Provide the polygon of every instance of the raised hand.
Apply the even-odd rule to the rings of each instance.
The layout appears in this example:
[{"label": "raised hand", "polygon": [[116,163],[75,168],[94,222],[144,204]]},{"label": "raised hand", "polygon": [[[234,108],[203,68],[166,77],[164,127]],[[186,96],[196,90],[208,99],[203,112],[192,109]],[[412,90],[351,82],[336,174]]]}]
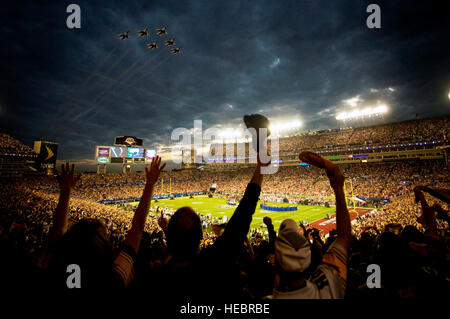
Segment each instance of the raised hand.
[{"label": "raised hand", "polygon": [[150,168],[145,168],[147,182],[142,195],[141,199],[133,217],[132,226],[125,240],[125,244],[130,246],[136,252],[138,251],[144,229],[150,206],[153,192],[153,188],[159,177],[161,172],[165,166],[165,164],[161,165],[161,157],[157,156],[151,162]]},{"label": "raised hand", "polygon": [[69,193],[80,179],[82,177],[79,174],[75,175],[75,165],[73,164],[70,166],[68,162],[66,164],[62,164],[61,167],[61,173],[56,176],[59,183],[60,192]]},{"label": "raised hand", "polygon": [[165,233],[166,231],[168,226],[168,222],[167,218],[164,217],[163,212],[161,212],[161,214],[159,218],[158,219],[158,223],[161,228]]},{"label": "raised hand", "polygon": [[420,202],[422,209],[422,213],[417,219],[417,221],[423,225],[428,230],[426,231],[430,231],[434,233],[436,229],[435,210],[431,207],[428,204],[424,194],[423,193],[424,187],[422,186],[416,186],[414,189],[415,199],[416,203]]},{"label": "raised hand", "polygon": [[350,217],[348,212],[344,190],[343,190],[345,178],[337,165],[315,153],[310,151],[304,151],[299,154],[300,160],[325,170],[330,182],[330,184],[334,191],[336,200],[336,223],[337,237],[336,241],[340,244],[347,250],[349,249],[351,241],[351,228]]},{"label": "raised hand", "polygon": [[56,177],[59,183],[60,194],[58,202],[53,219],[53,225],[51,230],[50,239],[50,243],[54,243],[60,239],[66,232],[68,227],[69,205],[71,191],[76,184],[80,179],[81,175],[75,175],[75,168],[73,163],[70,167],[69,163],[61,164],[61,172],[56,174]]},{"label": "raised hand", "polygon": [[305,225],[300,221],[299,220],[299,225],[302,229],[304,232],[305,233],[307,231]]},{"label": "raised hand", "polygon": [[264,224],[268,227],[272,225],[272,221],[270,217],[266,216],[263,218],[263,220]]},{"label": "raised hand", "polygon": [[299,154],[299,159],[302,161],[320,168],[325,169],[328,178],[329,178],[331,186],[334,188],[342,188],[344,184],[345,178],[342,173],[340,169],[337,165],[315,153],[310,151],[304,151]]},{"label": "raised hand", "polygon": [[161,157],[157,156],[152,160],[150,167],[151,168],[145,168],[147,183],[151,184],[152,185],[156,184],[162,170],[165,168],[166,164],[161,165]]}]

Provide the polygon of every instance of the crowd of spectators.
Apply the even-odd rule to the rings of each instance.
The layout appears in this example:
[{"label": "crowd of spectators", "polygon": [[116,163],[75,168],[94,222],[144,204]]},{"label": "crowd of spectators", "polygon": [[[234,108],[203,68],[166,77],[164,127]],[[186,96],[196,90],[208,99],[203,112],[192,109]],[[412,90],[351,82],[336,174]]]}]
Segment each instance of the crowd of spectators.
[{"label": "crowd of spectators", "polygon": [[[448,181],[448,168],[440,161],[415,161],[411,162],[373,163],[350,164],[339,165],[347,178],[346,191],[348,197],[391,199],[398,196],[410,193],[413,185],[429,181],[434,185]],[[154,190],[155,195],[174,193],[184,194],[194,192],[208,191],[211,184],[217,184],[217,192],[225,194],[242,194],[246,186],[246,182],[253,172],[251,167],[231,171],[185,170],[166,172],[161,172],[161,178]],[[287,197],[289,201],[294,202],[304,199],[318,198],[330,200],[333,194],[328,185],[328,181],[318,169],[312,166],[281,166],[276,174],[267,175],[268,184],[263,191],[264,200],[269,201],[276,201]],[[145,173],[124,174],[120,173],[100,174],[82,174],[79,184],[74,189],[74,196],[94,201],[122,199],[134,199],[140,197],[145,184]],[[25,180],[24,184],[34,189],[56,194],[58,189],[56,180],[52,177],[34,176]],[[334,204],[332,198],[329,204]]]},{"label": "crowd of spectators", "polygon": [[[302,150],[313,150],[318,153],[344,154],[349,152],[358,153],[360,152],[369,153],[393,150],[405,150],[429,148],[438,145],[446,144],[448,140],[448,129],[450,126],[450,116],[442,116],[444,117],[411,120],[407,121],[372,126],[350,127],[302,133],[287,137],[283,136],[279,136],[279,151],[281,156],[295,155]],[[233,159],[243,155],[247,158],[251,155],[250,152],[251,148],[246,142],[240,145],[230,141],[230,145],[212,144],[210,150],[212,157]],[[269,137],[268,144],[269,150],[271,142]],[[231,155],[226,155],[228,151]],[[221,154],[217,153],[221,150]]]},{"label": "crowd of spectators", "polygon": [[[78,264],[84,272],[80,287],[135,288],[158,287],[149,291],[149,298],[153,300],[169,295],[174,301],[189,298],[207,299],[231,296],[244,300],[271,299],[392,297],[397,298],[433,298],[448,293],[448,213],[450,200],[448,167],[440,160],[347,164],[338,166],[312,152],[300,152],[300,159],[309,166],[281,166],[276,174],[261,175],[261,162],[254,167],[225,171],[191,170],[165,171],[158,156],[144,172],[129,174],[76,174],[73,166],[63,165],[57,177],[34,175],[12,183],[0,182],[0,247],[4,257],[0,270],[4,286],[48,285],[57,288],[67,288],[67,264]],[[258,200],[335,206],[336,229],[324,237],[319,230],[287,218],[276,231],[269,216],[264,218],[265,228],[249,229]],[[216,185],[216,196],[222,196],[237,204],[233,217],[225,221],[195,212],[195,208],[185,207],[173,210],[151,201],[154,196],[170,193],[188,194],[208,190],[212,183]],[[444,118],[441,122],[425,121],[426,127],[414,121],[389,125],[370,133],[370,139],[379,143],[391,138],[408,139],[397,130],[414,130],[415,134],[424,136],[440,134],[448,118]],[[351,223],[348,209],[355,201],[377,203],[371,212],[359,216]],[[337,135],[333,143],[368,137],[357,128],[328,133]],[[369,265],[379,265],[382,273],[381,282],[376,280],[370,284],[367,280]],[[201,278],[220,278],[220,289],[207,289],[197,281]],[[105,205],[100,201],[123,199],[123,204]],[[128,198],[139,199],[137,208],[125,203]],[[296,145],[287,145],[294,150]]]},{"label": "crowd of spectators", "polygon": [[20,140],[15,139],[7,134],[3,133],[0,133],[0,155],[21,156],[25,156],[36,155],[36,153],[34,153],[33,149],[19,141]]},{"label": "crowd of spectators", "polygon": [[[32,276],[49,276],[59,285],[60,264],[69,258],[59,250],[72,250],[73,240],[80,240],[78,230],[58,232],[55,228],[64,224],[57,216],[67,214],[67,225],[61,227],[71,230],[77,225],[85,232],[101,229],[108,242],[109,261],[101,267],[111,267],[112,273],[101,280],[102,284],[140,288],[156,282],[164,286],[163,290],[167,292],[175,287],[182,288],[176,296],[182,298],[185,294],[205,298],[202,291],[191,289],[192,279],[186,273],[198,274],[191,268],[198,263],[203,275],[218,269],[226,274],[228,285],[220,294],[235,293],[244,298],[355,298],[359,296],[376,294],[393,297],[427,297],[425,289],[445,289],[447,272],[445,256],[448,227],[447,214],[448,202],[439,201],[429,195],[425,195],[412,186],[425,183],[437,189],[448,186],[448,172],[439,162],[421,163],[396,163],[372,167],[364,165],[339,168],[327,160],[327,165],[352,181],[357,192],[359,179],[373,181],[360,186],[370,195],[369,186],[382,191],[377,194],[392,196],[390,203],[359,217],[344,236],[339,228],[351,221],[338,219],[348,215],[344,194],[344,179],[330,188],[331,173],[324,174],[320,165],[305,167],[286,167],[277,174],[264,176],[264,193],[260,187],[263,178],[257,174],[259,164],[253,174],[244,169],[239,176],[227,172],[211,175],[196,171],[162,172],[156,168],[159,179],[147,172],[133,176],[83,174],[76,179],[68,168],[58,182],[54,177],[33,177],[21,183],[2,184],[3,196],[0,200],[0,242],[6,253],[11,253],[23,266],[13,269],[27,272]],[[235,191],[229,198],[240,200],[233,218],[225,224],[185,207],[176,211],[147,202],[146,208],[133,209],[125,204],[121,206],[104,205],[96,202],[96,190],[129,187],[134,197],[138,191],[142,195],[141,204],[159,192],[161,175],[174,179],[173,188],[187,177],[197,182],[210,177],[205,183],[206,188],[213,181],[220,189],[221,181]],[[333,196],[337,214],[337,231],[332,231],[326,239],[315,229],[296,224],[292,219],[284,221],[277,236],[269,218],[264,218],[267,229],[249,229],[251,215],[259,197],[273,202],[280,199],[275,195],[292,194],[290,200],[301,199],[294,194],[306,193],[311,187],[320,191],[309,194]],[[370,290],[365,283],[367,265],[373,263],[385,265],[387,276],[379,293]],[[412,262],[407,273],[417,279],[412,280],[393,266],[394,261],[404,263],[400,256]],[[441,212],[440,217],[431,222],[423,207]],[[303,255],[295,255],[298,260],[293,259],[291,250],[297,246]],[[82,282],[87,286],[97,284],[97,268],[91,283]],[[389,245],[405,251],[396,256]],[[192,184],[177,187],[181,190],[192,190]],[[94,267],[82,256],[80,260],[88,267]],[[65,178],[71,180],[69,188],[62,183]],[[95,239],[90,238],[84,245],[94,245]],[[72,196],[65,197],[63,189],[69,189]],[[414,200],[419,197],[423,205],[419,207]],[[191,225],[198,219],[199,230]],[[327,282],[324,289],[320,283],[325,277]],[[239,187],[243,187],[246,191],[242,198]],[[199,248],[202,253],[192,261]],[[160,278],[173,278],[164,283]],[[147,184],[153,190],[149,196]],[[104,246],[94,248],[104,252]],[[188,224],[195,228],[184,229]],[[66,209],[61,203],[65,199]],[[180,234],[174,235],[174,228]]]},{"label": "crowd of spectators", "polygon": [[333,149],[341,147],[346,150],[349,147],[357,146],[382,145],[396,145],[420,142],[425,142],[442,141],[447,140],[448,129],[450,126],[450,116],[443,116],[445,117],[432,118],[407,121],[367,127],[350,128],[307,133],[287,138],[281,138],[279,141],[280,152],[286,152],[297,151],[306,149],[321,150],[329,148]]}]

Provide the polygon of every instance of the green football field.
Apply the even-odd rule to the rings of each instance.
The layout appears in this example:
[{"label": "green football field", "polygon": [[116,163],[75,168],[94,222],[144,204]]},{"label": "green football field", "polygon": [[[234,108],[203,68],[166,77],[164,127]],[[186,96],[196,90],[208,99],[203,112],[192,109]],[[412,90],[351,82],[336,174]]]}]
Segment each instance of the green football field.
[{"label": "green football field", "polygon": [[[328,208],[323,206],[314,206],[287,204],[283,204],[277,203],[276,206],[297,206],[299,210],[280,212],[268,211],[260,208],[261,202],[258,202],[256,211],[253,217],[251,228],[259,228],[263,223],[263,218],[268,215],[272,220],[276,231],[278,231],[279,226],[282,221],[287,218],[291,218],[297,222],[306,220],[309,223],[326,217],[327,213],[334,214],[336,209],[333,207]],[[207,214],[211,213],[211,216],[220,218],[226,215],[229,219],[237,206],[231,206],[227,205],[227,200],[222,198],[209,198],[205,195],[200,196],[196,196],[192,199],[188,197],[178,198],[173,200],[167,199],[160,200],[156,203],[152,200],[152,206],[156,205],[160,207],[167,207],[175,210],[184,206],[190,206],[197,212],[201,214]],[[137,202],[132,204],[137,205]]]}]

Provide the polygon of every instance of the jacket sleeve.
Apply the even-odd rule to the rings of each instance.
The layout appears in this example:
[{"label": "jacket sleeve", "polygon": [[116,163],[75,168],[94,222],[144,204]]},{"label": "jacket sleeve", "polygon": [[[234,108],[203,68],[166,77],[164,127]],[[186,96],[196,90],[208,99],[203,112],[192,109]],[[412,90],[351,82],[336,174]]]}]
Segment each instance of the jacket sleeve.
[{"label": "jacket sleeve", "polygon": [[133,279],[134,275],[134,265],[136,261],[136,252],[130,246],[124,245],[123,246],[118,255],[113,262],[111,288],[127,288]]},{"label": "jacket sleeve", "polygon": [[249,230],[252,219],[252,215],[254,214],[259,197],[261,189],[259,185],[250,182],[247,187],[243,197],[233,215],[230,219],[222,235],[215,241],[214,247],[220,251],[220,253],[225,255],[228,257],[237,258],[241,251],[246,237]]}]

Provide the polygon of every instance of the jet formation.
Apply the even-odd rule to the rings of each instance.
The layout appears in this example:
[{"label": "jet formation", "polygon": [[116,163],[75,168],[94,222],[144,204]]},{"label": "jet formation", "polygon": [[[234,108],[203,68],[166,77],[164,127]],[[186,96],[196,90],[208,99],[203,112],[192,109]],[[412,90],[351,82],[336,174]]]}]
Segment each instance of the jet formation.
[{"label": "jet formation", "polygon": [[[171,53],[176,54],[180,53],[181,49],[182,48],[178,47],[174,48],[175,44],[175,38],[174,38],[167,40],[164,42],[165,46],[169,47],[173,47],[171,48],[170,49]],[[149,30],[149,26],[145,28],[137,31],[138,37],[141,38],[145,37],[150,36]],[[156,35],[163,36],[167,35],[168,34],[167,30],[168,28],[169,27],[165,26],[160,28],[155,29]],[[130,38],[130,31],[126,31],[126,32],[119,34],[118,36],[120,40],[126,40]],[[158,44],[155,40],[154,42],[148,43],[146,45],[149,50],[154,50],[159,48]]]}]

